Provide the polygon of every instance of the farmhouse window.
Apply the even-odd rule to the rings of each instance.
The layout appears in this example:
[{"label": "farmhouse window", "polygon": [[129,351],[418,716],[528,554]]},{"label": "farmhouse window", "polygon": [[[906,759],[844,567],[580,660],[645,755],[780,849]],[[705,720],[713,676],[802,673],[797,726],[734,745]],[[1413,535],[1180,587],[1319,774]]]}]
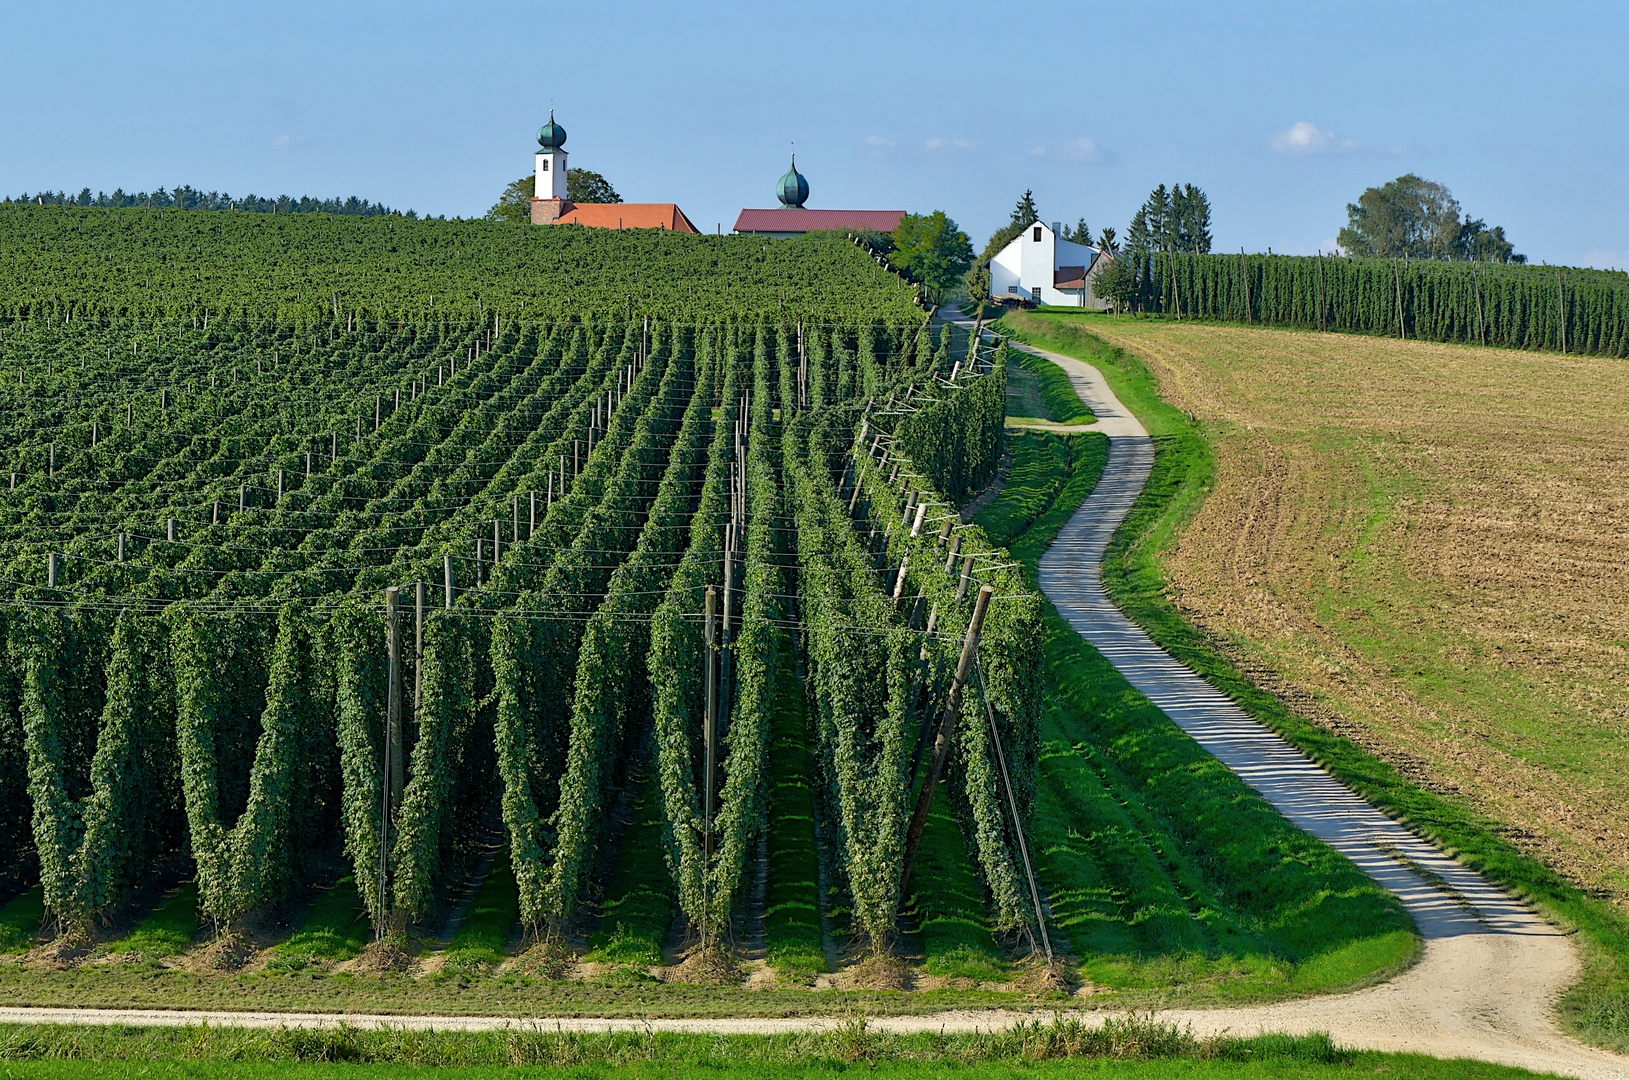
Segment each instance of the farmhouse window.
[{"label": "farmhouse window", "polygon": [[1034,242],[1040,242],[1042,238],[1042,227],[1038,225],[1033,228],[1033,236],[1032,238]]}]

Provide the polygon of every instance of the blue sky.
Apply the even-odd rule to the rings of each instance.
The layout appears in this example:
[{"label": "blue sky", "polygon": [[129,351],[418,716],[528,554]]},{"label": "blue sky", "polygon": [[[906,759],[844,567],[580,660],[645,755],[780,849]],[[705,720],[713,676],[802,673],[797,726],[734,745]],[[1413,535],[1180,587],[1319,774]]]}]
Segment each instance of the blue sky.
[{"label": "blue sky", "polygon": [[1411,170],[1449,185],[1468,212],[1501,226],[1533,261],[1629,267],[1629,5],[1620,1],[1279,3],[780,4],[466,3],[211,5],[183,2],[136,6],[85,0],[71,5],[9,5],[0,39],[0,191],[190,185],[239,193],[357,195],[426,213],[477,216],[530,164],[536,129],[554,103],[576,164],[603,171],[629,201],[677,201],[700,228],[729,227],[740,207],[768,205],[792,142],[812,187],[810,206],[947,210],[981,244],[1027,186],[1048,218],[1121,228],[1155,183],[1195,182],[1211,195],[1217,248],[1303,252],[1329,246],[1362,188]]}]

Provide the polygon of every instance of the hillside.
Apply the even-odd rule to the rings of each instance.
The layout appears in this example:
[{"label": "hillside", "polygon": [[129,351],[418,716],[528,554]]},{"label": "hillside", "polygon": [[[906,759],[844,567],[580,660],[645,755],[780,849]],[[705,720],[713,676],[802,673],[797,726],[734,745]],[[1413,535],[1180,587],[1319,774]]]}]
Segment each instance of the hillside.
[{"label": "hillside", "polygon": [[1090,331],[1137,354],[1158,380],[1161,397],[1200,420],[1215,451],[1214,487],[1162,558],[1181,612],[1231,649],[1236,664],[1321,724],[1357,740],[1427,787],[1455,794],[1508,827],[1512,838],[1583,886],[1629,899],[1629,831],[1620,810],[1629,794],[1629,748],[1621,738],[1629,708],[1629,585],[1623,571],[1629,504],[1622,481],[1629,458],[1629,390],[1620,361],[1337,335],[1120,318],[1090,320]]}]

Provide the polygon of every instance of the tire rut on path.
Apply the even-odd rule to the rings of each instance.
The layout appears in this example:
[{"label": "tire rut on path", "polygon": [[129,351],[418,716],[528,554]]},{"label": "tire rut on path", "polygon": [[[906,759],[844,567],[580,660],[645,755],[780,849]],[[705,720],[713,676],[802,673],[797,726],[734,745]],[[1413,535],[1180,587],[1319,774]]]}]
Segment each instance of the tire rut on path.
[{"label": "tire rut on path", "polygon": [[1403,902],[1425,941],[1417,965],[1387,983],[1357,992],[1247,1008],[1168,1011],[1160,1015],[1204,1033],[1328,1032],[1343,1046],[1464,1057],[1581,1077],[1629,1077],[1629,1058],[1585,1046],[1561,1032],[1554,1017],[1555,1002],[1581,970],[1577,948],[1571,938],[1368,803],[1163,650],[1113,604],[1102,585],[1101,564],[1108,543],[1140,494],[1153,467],[1154,446],[1147,432],[1114,395],[1102,373],[1080,360],[1011,342],[1062,367],[1111,440],[1109,458],[1097,488],[1065,526],[1039,563],[1039,583],[1062,617],[1166,715],[1294,823],[1336,848]]}]

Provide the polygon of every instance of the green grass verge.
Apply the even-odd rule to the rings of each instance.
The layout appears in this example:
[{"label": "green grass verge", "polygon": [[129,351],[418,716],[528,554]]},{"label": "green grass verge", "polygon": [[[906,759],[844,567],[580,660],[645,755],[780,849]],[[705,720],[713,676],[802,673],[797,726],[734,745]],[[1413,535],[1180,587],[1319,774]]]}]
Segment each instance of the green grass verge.
[{"label": "green grass verge", "polygon": [[42,888],[37,885],[0,906],[0,953],[17,953],[26,952],[39,934],[44,917],[43,896]]},{"label": "green grass verge", "polygon": [[511,867],[508,845],[502,845],[494,856],[487,877],[471,903],[463,923],[445,950],[444,974],[467,976],[482,974],[506,959],[519,921],[518,887]]},{"label": "green grass verge", "polygon": [[315,962],[339,962],[356,957],[371,938],[371,925],[353,876],[346,874],[311,905],[300,928],[287,940],[276,946],[268,966],[274,970],[299,971]]},{"label": "green grass verge", "polygon": [[663,963],[663,949],[674,915],[676,899],[671,877],[665,864],[662,835],[663,821],[659,798],[659,787],[653,773],[635,779],[631,820],[624,831],[618,861],[607,890],[599,922],[585,960],[645,967]]},{"label": "green grass verge", "polygon": [[923,970],[931,975],[979,981],[997,981],[1007,978],[1009,970],[1003,951],[990,930],[988,899],[967,852],[963,829],[953,811],[951,787],[945,781],[940,786],[921,838],[913,878],[912,906],[918,918],[923,951]]},{"label": "green grass verge", "polygon": [[[1041,728],[1042,748],[1034,830],[1040,874],[1048,889],[1057,923],[1087,977],[1105,987],[1129,991],[1181,988],[1200,998],[1231,1001],[1339,989],[1391,974],[1412,962],[1418,947],[1400,903],[1340,855],[1294,826],[1170,722],[1046,605],[1044,648],[1050,685]],[[978,520],[1004,530],[1020,516],[1001,507],[1004,500],[1029,507],[1048,489],[1058,494],[1018,537],[1000,536],[1024,563],[1033,586],[1040,555],[1095,486],[1106,462],[1108,439],[1094,432],[1057,441],[1052,454],[1067,456],[1068,468],[1059,476],[1017,476]]]},{"label": "green grass verge", "polygon": [[107,943],[101,951],[112,954],[140,954],[143,958],[177,956],[189,948],[200,927],[198,912],[196,883],[190,882],[180,887],[124,937]]},{"label": "green grass verge", "polygon": [[9,1077],[73,1078],[105,1076],[112,1072],[148,1077],[411,1077],[480,1078],[516,1075],[571,1077],[736,1078],[827,1077],[851,1073],[881,1077],[969,1076],[979,1078],[1100,1076],[1128,1080],[1271,1078],[1289,1080],[1375,1074],[1425,1080],[1513,1080],[1535,1074],[1502,1066],[1345,1050],[1320,1035],[1197,1039],[1180,1028],[1130,1017],[1092,1028],[1071,1020],[1026,1024],[1007,1031],[977,1034],[888,1035],[857,1019],[831,1031],[736,1037],[646,1031],[614,1034],[567,1033],[542,1025],[497,1032],[368,1031],[345,1027],[325,1030],[23,1026],[0,1026],[0,1044]]},{"label": "green grass verge", "polygon": [[1001,329],[1026,342],[1074,356],[1100,367],[1122,402],[1139,417],[1155,438],[1156,460],[1149,483],[1112,544],[1104,568],[1104,581],[1112,597],[1156,642],[1369,801],[1559,923],[1578,932],[1586,965],[1581,979],[1560,1001],[1559,1011],[1567,1030],[1589,1042],[1629,1051],[1629,915],[1589,895],[1505,839],[1511,827],[1478,812],[1464,800],[1419,787],[1354,742],[1318,727],[1248,681],[1200,631],[1185,621],[1167,599],[1168,580],[1159,561],[1201,503],[1215,476],[1215,460],[1202,428],[1159,398],[1157,380],[1136,357],[1106,343],[1081,322],[1061,317],[1020,313],[1003,318]]},{"label": "green grass verge", "polygon": [[790,637],[783,635],[771,721],[768,787],[768,861],[765,932],[767,962],[782,976],[800,983],[812,983],[816,975],[827,970],[819,907],[819,872],[812,783],[815,772],[803,686],[798,679]]},{"label": "green grass verge", "polygon": [[[1088,423],[1096,416],[1075,391],[1067,375],[1061,368],[1041,357],[1015,350],[1010,353],[1009,373],[1014,365],[1033,378],[1034,392],[1038,396],[1044,411],[1037,413],[1010,413],[1010,415],[1029,416],[1065,423]],[[1019,375],[1025,385],[1031,380]]]}]

